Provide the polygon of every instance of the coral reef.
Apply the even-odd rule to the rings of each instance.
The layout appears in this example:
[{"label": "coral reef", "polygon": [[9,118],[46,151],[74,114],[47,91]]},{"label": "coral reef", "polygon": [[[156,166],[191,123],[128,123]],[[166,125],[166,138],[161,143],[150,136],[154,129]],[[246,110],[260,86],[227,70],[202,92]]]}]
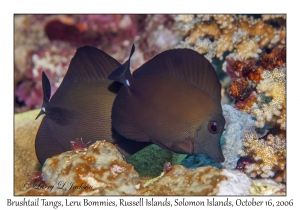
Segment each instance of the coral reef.
[{"label": "coral reef", "polygon": [[[41,72],[45,71],[51,82],[52,95],[60,84],[77,47],[92,44],[122,62],[128,57],[130,46],[133,42],[137,48],[131,63],[133,71],[153,56],[165,50],[174,48],[191,48],[206,56],[214,65],[222,84],[222,102],[230,104],[222,106],[226,124],[225,131],[221,138],[222,149],[225,159],[225,163],[217,164],[204,154],[190,155],[183,161],[186,155],[178,155],[152,145],[129,158],[125,162],[114,146],[106,142],[98,142],[87,148],[79,140],[74,142],[73,150],[51,158],[43,167],[43,174],[38,170],[39,166],[34,149],[34,139],[42,117],[35,121],[38,110],[15,115],[14,174],[14,194],[25,195],[250,195],[285,195],[286,169],[286,47],[286,15],[206,15],[79,15],[15,15],[14,21],[15,31],[14,44],[15,48],[14,75],[15,99],[15,113],[37,108],[42,104]],[[60,180],[79,185],[84,184],[86,188],[68,191],[55,189],[51,190],[46,186],[56,185]],[[41,183],[41,190],[32,185],[37,182]],[[23,186],[27,182],[27,191]],[[87,188],[94,185],[93,189]],[[58,178],[58,174],[64,178]]]},{"label": "coral reef", "polygon": [[[266,123],[273,126],[276,124],[280,124],[280,129],[285,130],[286,128],[286,67],[284,63],[282,66],[271,70],[266,70],[261,73],[262,81],[256,86],[256,90],[259,95],[257,99],[257,103],[254,103],[252,107],[251,112],[257,119],[256,126],[260,128],[264,127]],[[264,103],[265,97],[269,97],[270,101],[268,103]]]},{"label": "coral reef", "polygon": [[[238,16],[229,14],[223,15],[212,15],[175,15],[175,20],[177,21],[178,25],[186,34],[186,39],[176,46],[179,48],[190,48],[195,50],[202,54],[207,54],[205,55],[210,61],[215,56],[221,60],[223,59],[223,54],[226,52],[232,52],[226,57],[231,57],[237,60],[241,60],[253,58],[257,58],[264,48],[268,48],[272,49],[274,46],[285,45],[286,32],[285,19],[285,15],[274,17],[262,15],[262,17],[257,19],[243,15],[238,15]],[[276,22],[276,27],[271,24]],[[272,18],[272,22],[268,21]]]},{"label": "coral reef", "polygon": [[[273,176],[280,171],[285,173],[286,155],[286,147],[285,138],[281,136],[269,134],[267,135],[266,139],[259,139],[256,132],[249,132],[244,135],[243,144],[243,149],[238,153],[242,156],[249,156],[253,158],[254,162],[246,165],[244,170],[249,176],[254,178],[258,176],[258,175],[263,178],[268,178]],[[284,182],[286,180],[279,180]]]},{"label": "coral reef", "polygon": [[[229,87],[231,97],[235,98],[235,109],[246,112],[255,117],[255,122],[256,130],[245,134],[243,141],[243,147],[239,153],[241,156],[252,160],[241,169],[251,177],[260,177],[267,178],[272,177],[275,181],[284,183],[286,180],[285,174],[286,154],[285,132],[286,128],[286,48],[275,48],[268,54],[262,54],[259,59],[259,67],[252,61],[227,60],[227,71],[232,79],[231,83]],[[249,82],[250,94],[245,91],[247,85],[244,86],[237,83],[238,80],[243,80]],[[236,90],[235,92],[230,90]]]},{"label": "coral reef", "polygon": [[242,111],[249,113],[255,116],[257,121],[255,125],[259,128],[262,128],[266,125],[273,126],[279,123],[282,130],[285,130],[286,108],[286,57],[285,59],[286,51],[286,47],[282,48],[276,48],[269,54],[262,54],[260,58],[260,66],[255,66],[254,61],[242,61],[230,59],[226,60],[227,64],[226,71],[232,79],[229,88],[229,93],[236,101],[235,107]]}]

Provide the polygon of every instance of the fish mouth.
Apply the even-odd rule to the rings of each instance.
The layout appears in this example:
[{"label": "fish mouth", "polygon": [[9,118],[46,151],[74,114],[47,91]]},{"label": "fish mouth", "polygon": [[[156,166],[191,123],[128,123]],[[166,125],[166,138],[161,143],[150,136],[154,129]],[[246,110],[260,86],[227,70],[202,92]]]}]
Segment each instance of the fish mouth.
[{"label": "fish mouth", "polygon": [[211,150],[208,150],[204,149],[205,153],[206,154],[214,160],[215,162],[220,163],[225,161],[224,155],[223,154],[221,150],[222,149],[216,148],[214,148],[214,149],[210,151]]},{"label": "fish mouth", "polygon": [[225,159],[221,149],[218,145],[214,147],[201,146],[199,143],[195,142],[194,142],[193,146],[194,150],[194,154],[200,154],[200,153],[208,155],[211,159],[212,158],[215,162],[220,163],[225,161]]}]

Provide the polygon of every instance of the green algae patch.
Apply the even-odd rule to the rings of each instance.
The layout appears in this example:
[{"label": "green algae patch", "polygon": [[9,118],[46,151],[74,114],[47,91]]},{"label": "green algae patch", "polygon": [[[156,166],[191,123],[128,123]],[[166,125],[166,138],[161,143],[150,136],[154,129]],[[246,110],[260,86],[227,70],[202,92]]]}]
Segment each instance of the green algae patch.
[{"label": "green algae patch", "polygon": [[159,176],[163,170],[165,162],[169,162],[173,165],[177,165],[181,163],[186,157],[187,155],[183,154],[179,154],[163,149],[155,144],[151,144],[153,145],[148,146],[131,156],[126,159],[126,162],[133,165],[135,169],[139,174],[141,176]]}]

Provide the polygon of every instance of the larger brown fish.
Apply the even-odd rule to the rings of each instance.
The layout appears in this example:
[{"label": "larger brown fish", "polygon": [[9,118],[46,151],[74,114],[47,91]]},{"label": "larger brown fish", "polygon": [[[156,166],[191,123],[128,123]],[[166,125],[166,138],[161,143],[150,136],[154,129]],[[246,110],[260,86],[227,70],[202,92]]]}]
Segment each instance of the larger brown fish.
[{"label": "larger brown fish", "polygon": [[82,140],[85,144],[94,142],[98,140],[106,140],[116,144],[124,155],[131,154],[147,145],[125,139],[112,129],[111,122],[111,108],[117,92],[121,84],[109,81],[107,78],[111,72],[120,66],[120,63],[113,58],[102,51],[95,48],[86,46],[78,49],[70,64],[69,68],[60,86],[51,98],[51,88],[49,80],[44,72],[42,76],[42,81],[44,96],[43,104],[41,110],[37,118],[44,114],[45,116],[42,121],[36,136],[35,146],[37,158],[42,165],[47,158],[65,151],[71,150],[71,141],[78,140]]},{"label": "larger brown fish", "polygon": [[166,51],[156,56],[150,60],[131,74],[130,71],[130,59],[135,50],[133,46],[129,59],[109,76],[110,79],[123,83],[124,85],[118,93],[113,104],[112,113],[112,123],[114,128],[124,137],[143,142],[152,142],[166,149],[179,153],[192,154],[205,153],[218,162],[224,162],[224,157],[221,150],[220,141],[220,137],[223,131],[225,120],[222,114],[222,110],[220,101],[221,97],[221,86],[216,73],[213,67],[205,57],[194,51],[189,49],[176,49]]}]

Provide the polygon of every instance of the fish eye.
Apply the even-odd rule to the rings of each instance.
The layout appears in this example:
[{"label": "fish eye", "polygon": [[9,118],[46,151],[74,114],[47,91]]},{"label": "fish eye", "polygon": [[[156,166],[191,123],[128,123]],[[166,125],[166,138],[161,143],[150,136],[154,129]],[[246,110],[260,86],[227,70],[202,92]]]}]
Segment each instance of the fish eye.
[{"label": "fish eye", "polygon": [[213,134],[215,134],[219,132],[220,131],[220,127],[217,122],[212,121],[208,123],[207,127],[209,132]]}]

